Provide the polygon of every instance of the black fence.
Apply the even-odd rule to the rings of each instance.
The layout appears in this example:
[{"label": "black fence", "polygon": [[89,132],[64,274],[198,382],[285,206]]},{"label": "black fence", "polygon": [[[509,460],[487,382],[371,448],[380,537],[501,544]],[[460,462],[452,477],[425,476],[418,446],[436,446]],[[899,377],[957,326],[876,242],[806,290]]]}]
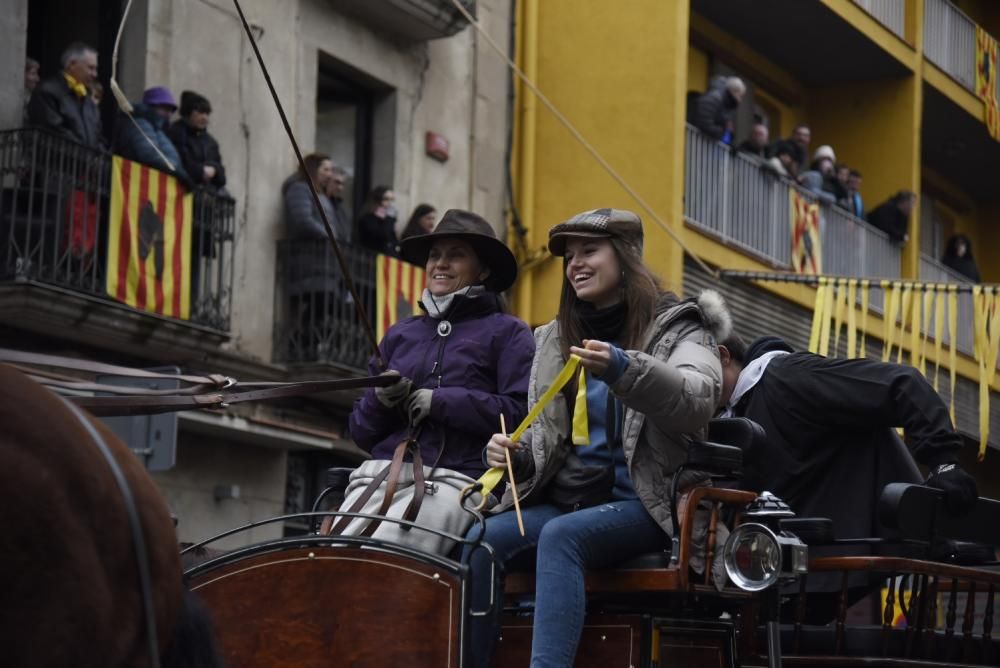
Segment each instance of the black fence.
[{"label": "black fence", "polygon": [[[105,288],[108,256],[111,192],[111,156],[37,129],[0,130],[0,282],[34,282],[52,285],[110,300]],[[194,192],[191,261],[191,322],[225,332],[230,327],[235,221],[235,201],[229,197],[198,191]]]},{"label": "black fence", "polygon": [[[373,352],[356,313],[354,302],[347,288],[330,242],[326,240],[278,241],[277,254],[274,354],[275,361],[296,364],[332,364],[364,370]],[[375,271],[376,254],[361,247],[342,245],[353,278],[366,312],[374,325],[376,294]]]}]

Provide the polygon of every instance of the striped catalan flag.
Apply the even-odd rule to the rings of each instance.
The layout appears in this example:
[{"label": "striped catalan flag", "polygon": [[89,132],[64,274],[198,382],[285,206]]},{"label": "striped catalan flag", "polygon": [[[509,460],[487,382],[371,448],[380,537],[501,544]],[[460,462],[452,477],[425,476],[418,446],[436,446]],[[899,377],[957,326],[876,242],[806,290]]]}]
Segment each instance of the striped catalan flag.
[{"label": "striped catalan flag", "polygon": [[822,274],[822,260],[820,229],[820,212],[818,203],[809,200],[803,196],[794,188],[790,188],[790,216],[792,243],[792,266],[795,272],[801,274]]},{"label": "striped catalan flag", "polygon": [[152,168],[114,155],[112,161],[110,218],[106,277],[106,290],[110,296],[135,308],[175,318],[186,319],[190,317],[192,218],[192,197],[172,176]]},{"label": "striped catalan flag", "polygon": [[425,283],[425,271],[399,259],[379,254],[376,258],[376,335],[380,341],[390,327],[397,322],[418,312],[419,302]]}]

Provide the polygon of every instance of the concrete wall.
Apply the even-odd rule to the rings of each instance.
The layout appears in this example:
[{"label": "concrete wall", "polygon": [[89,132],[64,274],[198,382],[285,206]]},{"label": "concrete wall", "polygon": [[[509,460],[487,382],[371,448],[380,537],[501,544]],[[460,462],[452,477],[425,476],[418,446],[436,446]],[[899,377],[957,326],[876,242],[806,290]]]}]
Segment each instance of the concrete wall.
[{"label": "concrete wall", "polygon": [[[249,522],[282,515],[284,508],[286,469],[286,451],[223,441],[217,438],[208,439],[182,431],[178,437],[177,466],[169,472],[154,474],[154,478],[172,511],[179,517],[178,535],[181,542],[196,542]],[[282,525],[274,524],[256,529],[246,535],[228,538],[214,547],[229,548],[282,535]],[[217,485],[240,487],[239,498],[215,500],[214,491]]]},{"label": "concrete wall", "polygon": [[23,114],[24,92],[24,64],[27,35],[27,0],[7,0],[0,15],[0,43],[4,44],[3,50],[4,56],[0,61],[0,128],[20,127]]}]

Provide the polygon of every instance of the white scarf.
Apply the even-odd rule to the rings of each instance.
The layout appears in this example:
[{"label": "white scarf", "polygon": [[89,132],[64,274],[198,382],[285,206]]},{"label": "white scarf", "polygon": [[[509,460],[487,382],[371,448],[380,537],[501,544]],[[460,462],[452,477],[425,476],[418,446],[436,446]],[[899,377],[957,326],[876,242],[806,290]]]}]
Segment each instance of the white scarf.
[{"label": "white scarf", "polygon": [[459,295],[469,298],[474,298],[486,292],[484,285],[473,285],[466,287],[445,295],[437,296],[432,295],[428,288],[424,288],[420,302],[424,309],[430,317],[441,320],[446,317],[452,305],[454,298]]},{"label": "white scarf", "polygon": [[748,364],[740,373],[735,388],[720,417],[733,417],[735,407],[739,402],[760,380],[770,362],[777,357],[790,354],[788,351],[776,350],[765,353]]}]

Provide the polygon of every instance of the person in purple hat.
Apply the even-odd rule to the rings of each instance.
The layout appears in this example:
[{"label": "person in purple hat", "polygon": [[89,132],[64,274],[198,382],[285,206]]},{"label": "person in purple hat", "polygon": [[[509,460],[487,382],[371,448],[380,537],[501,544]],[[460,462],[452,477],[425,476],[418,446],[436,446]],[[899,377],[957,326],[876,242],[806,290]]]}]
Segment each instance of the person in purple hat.
[{"label": "person in purple hat", "polygon": [[191,187],[191,181],[183,166],[179,153],[167,134],[170,119],[178,107],[169,88],[159,86],[148,88],[144,93],[141,102],[133,104],[132,119],[120,111],[116,120],[114,138],[112,144],[112,152],[123,157],[152,167],[175,176],[187,187]]}]

